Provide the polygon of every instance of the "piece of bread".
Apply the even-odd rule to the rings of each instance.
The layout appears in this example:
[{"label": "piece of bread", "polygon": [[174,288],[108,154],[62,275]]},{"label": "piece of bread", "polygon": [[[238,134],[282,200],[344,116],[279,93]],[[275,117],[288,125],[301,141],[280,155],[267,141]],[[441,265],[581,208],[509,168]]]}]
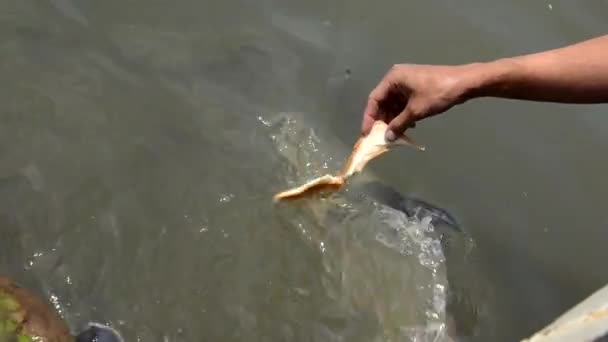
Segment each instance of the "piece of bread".
[{"label": "piece of bread", "polygon": [[274,202],[289,199],[295,199],[321,192],[334,191],[340,190],[345,184],[347,179],[357,173],[362,171],[368,162],[388,151],[393,147],[403,145],[413,147],[423,152],[425,148],[414,143],[408,136],[404,135],[392,142],[385,141],[385,133],[388,127],[385,121],[375,121],[369,134],[360,138],[354,145],[353,150],[346,163],[342,171],[337,175],[325,175],[312,180],[300,186],[279,193],[274,196]]}]

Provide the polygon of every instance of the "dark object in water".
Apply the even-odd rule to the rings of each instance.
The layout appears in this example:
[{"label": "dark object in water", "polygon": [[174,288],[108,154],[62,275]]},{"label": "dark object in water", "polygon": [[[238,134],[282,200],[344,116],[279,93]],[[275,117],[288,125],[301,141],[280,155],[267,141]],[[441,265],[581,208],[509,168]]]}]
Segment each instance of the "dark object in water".
[{"label": "dark object in water", "polygon": [[67,342],[122,342],[123,340],[119,333],[109,327],[95,323],[89,323],[87,329],[76,336],[72,336],[66,323],[48,303],[31,291],[20,286],[7,277],[0,276],[0,342],[10,341]]},{"label": "dark object in water", "polygon": [[405,196],[394,189],[378,181],[370,181],[356,186],[361,188],[363,192],[374,200],[382,204],[397,210],[404,212],[407,216],[419,219],[426,217],[432,217],[431,223],[436,227],[446,226],[455,231],[462,232],[462,229],[456,219],[447,211],[431,204],[421,199],[416,198],[412,196]]},{"label": "dark object in water", "polygon": [[119,333],[113,329],[107,326],[96,323],[89,323],[87,329],[77,335],[75,341],[78,342],[123,342],[123,340]]}]

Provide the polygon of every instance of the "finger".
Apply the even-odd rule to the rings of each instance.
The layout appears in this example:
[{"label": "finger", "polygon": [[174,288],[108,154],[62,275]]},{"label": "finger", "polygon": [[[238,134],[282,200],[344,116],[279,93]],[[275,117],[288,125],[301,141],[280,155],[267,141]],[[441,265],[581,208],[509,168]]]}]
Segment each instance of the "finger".
[{"label": "finger", "polygon": [[392,85],[392,81],[394,77],[392,73],[388,72],[376,87],[370,92],[366,106],[364,110],[363,117],[362,126],[361,128],[364,135],[368,133],[372,126],[374,121],[384,119],[379,112],[379,102],[385,98],[389,91]]},{"label": "finger", "polygon": [[366,107],[364,111],[361,130],[363,135],[368,134],[372,126],[374,121],[377,120],[378,114],[378,102],[370,97],[368,100]]},{"label": "finger", "polygon": [[410,106],[406,106],[406,108],[388,124],[387,132],[385,137],[387,141],[393,141],[404,133],[406,129],[412,127],[416,126],[414,114],[413,116]]}]

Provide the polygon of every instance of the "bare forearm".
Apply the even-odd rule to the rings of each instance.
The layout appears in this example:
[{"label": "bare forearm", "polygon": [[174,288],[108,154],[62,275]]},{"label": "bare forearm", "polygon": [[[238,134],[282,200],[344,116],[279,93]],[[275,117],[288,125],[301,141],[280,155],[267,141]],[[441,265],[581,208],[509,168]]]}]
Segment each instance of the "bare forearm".
[{"label": "bare forearm", "polygon": [[540,101],[568,103],[597,103],[608,102],[608,35],[564,47],[522,56],[501,59],[491,62],[471,65],[471,75],[467,99],[485,96]]}]

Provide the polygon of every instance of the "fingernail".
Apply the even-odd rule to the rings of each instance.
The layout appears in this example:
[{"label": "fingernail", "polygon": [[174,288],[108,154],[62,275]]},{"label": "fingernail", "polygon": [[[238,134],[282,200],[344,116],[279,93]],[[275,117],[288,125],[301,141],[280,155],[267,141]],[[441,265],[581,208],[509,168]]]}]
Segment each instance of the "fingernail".
[{"label": "fingernail", "polygon": [[389,141],[390,142],[394,141],[396,139],[396,135],[395,134],[392,130],[388,129],[385,133],[385,140]]}]

